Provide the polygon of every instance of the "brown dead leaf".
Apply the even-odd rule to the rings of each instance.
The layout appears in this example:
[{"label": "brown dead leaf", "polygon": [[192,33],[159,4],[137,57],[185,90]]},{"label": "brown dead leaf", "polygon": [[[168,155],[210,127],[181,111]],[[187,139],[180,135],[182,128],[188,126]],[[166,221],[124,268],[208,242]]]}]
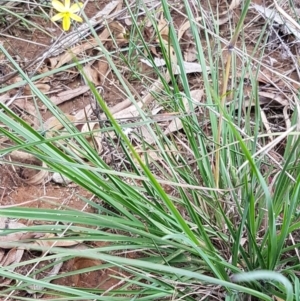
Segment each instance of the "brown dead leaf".
[{"label": "brown dead leaf", "polygon": [[24,164],[24,163],[28,165],[33,165],[33,168],[23,167],[22,170],[21,177],[27,184],[36,185],[43,183],[46,178],[47,178],[49,173],[46,169],[46,164],[33,156],[25,152],[21,151],[12,151],[8,156],[9,160],[12,161]]},{"label": "brown dead leaf", "polygon": [[17,83],[22,81],[23,80],[20,76],[16,76],[12,79],[12,83]]},{"label": "brown dead leaf", "polygon": [[284,107],[289,105],[289,101],[280,94],[278,93],[273,93],[261,91],[257,93],[259,94],[259,96],[265,97],[271,99],[271,101],[274,101],[283,106],[285,106]]},{"label": "brown dead leaf", "polygon": [[[189,62],[183,61],[182,63],[184,70],[184,71],[186,74],[193,73],[201,73],[202,71],[202,69],[201,64],[194,62]],[[154,62],[144,59],[140,59],[142,60],[140,61],[150,67],[153,67],[153,63],[154,63],[156,67],[159,67],[167,65],[164,59],[155,57],[153,61]],[[178,65],[175,66],[175,62],[174,64],[173,65],[173,73],[176,74],[180,74],[181,71]],[[172,61],[174,63],[176,59],[175,55],[174,54]],[[208,71],[211,69],[208,67],[205,69]],[[172,46],[171,49],[173,49]]]},{"label": "brown dead leaf", "polygon": [[[24,253],[24,249],[14,248],[13,248],[7,252],[0,262],[0,266],[3,267],[7,267],[11,265],[12,264],[16,264],[20,262],[22,258]],[[8,285],[12,282],[13,279],[11,278],[5,278],[0,276],[0,287],[4,287]],[[17,267],[12,268],[10,267],[9,270],[13,273],[16,268]],[[4,254],[4,250],[2,250],[3,252]]]},{"label": "brown dead leaf", "polygon": [[[124,118],[125,115],[129,118],[140,115],[135,105],[132,105],[131,99],[126,99],[122,102],[109,109],[114,116],[114,118]],[[147,107],[151,103],[152,103],[154,99],[153,94],[163,91],[164,87],[160,79],[157,79],[147,91],[146,95],[137,104],[140,108]],[[165,41],[165,47],[167,48],[171,55],[170,59],[172,63],[172,67],[176,72],[177,62],[177,58],[174,49],[168,45],[168,37]],[[160,21],[158,30],[165,36],[168,32],[167,22],[163,19],[162,15]],[[168,71],[165,74],[165,82],[169,83],[171,77]],[[75,115],[82,120],[82,112],[77,112],[79,113]],[[91,107],[89,104],[86,108],[87,112],[91,110]],[[103,113],[100,118],[106,119],[106,117]]]},{"label": "brown dead leaf", "polygon": [[[58,120],[55,116],[51,116],[44,124],[44,128],[47,132],[46,131],[46,136],[52,137],[51,136],[53,135],[54,131],[57,131],[63,128],[63,126]],[[69,114],[64,114],[65,117],[71,122],[76,122],[77,120],[78,119],[74,116]]]},{"label": "brown dead leaf", "polygon": [[51,233],[52,234],[48,233],[50,234],[46,234],[42,237],[41,237],[37,240],[35,240],[34,245],[37,245],[46,249],[47,249],[55,245],[55,247],[65,247],[74,246],[80,243],[82,241],[68,240],[56,240],[54,239],[58,238],[55,234]]},{"label": "brown dead leaf", "polygon": [[124,23],[128,26],[131,26],[132,25],[132,21],[131,18],[127,17],[129,18],[124,19]]},{"label": "brown dead leaf", "polygon": [[260,110],[262,123],[263,123],[265,127],[267,132],[269,134],[269,138],[272,142],[273,140],[271,128],[267,119],[267,117],[264,111],[265,110]]},{"label": "brown dead leaf", "polygon": [[241,0],[232,0],[230,6],[229,5],[229,10],[232,10],[236,8],[240,4]]},{"label": "brown dead leaf", "polygon": [[[91,146],[92,147],[96,150],[98,154],[102,152],[102,138],[101,133],[99,130],[100,127],[98,122],[90,122],[88,123],[84,123],[81,128],[81,133],[86,133],[84,136],[85,138]],[[85,158],[86,157],[86,153],[84,153],[82,149],[78,147],[78,145],[75,140],[71,140],[73,141],[68,142],[68,147],[81,158]]]},{"label": "brown dead leaf", "polygon": [[290,129],[291,127],[291,123],[292,125],[291,121],[289,112],[288,112],[290,108],[288,107],[290,106],[285,106],[283,109],[283,114],[286,126],[286,130]]},{"label": "brown dead leaf", "polygon": [[[85,93],[88,91],[89,91],[89,86],[85,85],[84,85],[77,88],[64,91],[60,93],[55,96],[53,96],[49,99],[56,105],[58,105],[75,97]],[[45,107],[44,105],[43,107]]]},{"label": "brown dead leaf", "polygon": [[149,131],[148,127],[146,126],[141,126],[139,130],[140,132],[140,138],[141,136],[140,143],[145,142],[151,145],[152,144],[156,141],[155,140],[153,136]]},{"label": "brown dead leaf", "polygon": [[27,112],[33,116],[36,116],[36,111],[35,106],[27,99],[23,99],[23,98],[21,99],[16,99],[13,103],[13,105],[18,107],[20,109]]},{"label": "brown dead leaf", "polygon": [[43,161],[41,167],[45,169],[38,170],[34,169],[24,168],[23,173],[24,180],[27,184],[34,185],[38,185],[44,183],[45,180],[48,176],[49,172],[46,170],[47,166]]},{"label": "brown dead leaf", "polygon": [[[140,113],[135,105],[131,105],[131,106],[124,109],[120,111],[113,114],[114,118],[118,119],[125,118],[130,118],[139,116]],[[140,109],[143,105],[143,101],[142,103],[141,101],[137,103],[137,105]],[[105,119],[105,116],[104,117]]]},{"label": "brown dead leaf", "polygon": [[186,49],[184,53],[184,60],[188,62],[194,62],[197,58],[197,51],[195,47],[196,46],[192,44],[187,48]]},{"label": "brown dead leaf", "polygon": [[[164,17],[162,13],[159,22],[157,26],[159,32],[163,40],[165,40],[168,44],[169,40],[169,26]],[[159,40],[157,37],[156,41],[159,42]]]},{"label": "brown dead leaf", "polygon": [[[151,149],[147,150],[142,150],[141,146],[136,146],[136,150],[140,156],[141,160],[146,163],[146,155],[148,160],[149,161],[156,161],[160,159],[159,152],[156,150]],[[183,128],[180,118],[174,118],[170,123],[164,132],[165,136],[171,133],[179,130]],[[195,108],[202,98],[204,93],[203,90],[195,90],[191,91],[191,96],[193,101],[192,103],[192,107]],[[154,141],[153,137],[146,126],[143,126],[140,128],[141,132],[141,136],[143,137],[143,141],[145,141],[149,144],[153,144],[155,140]],[[190,108],[188,100],[185,98],[183,99],[185,110],[186,112],[190,112]],[[174,154],[177,154],[178,150],[174,147],[170,150],[171,149],[166,149],[167,152],[170,152]],[[138,164],[137,160],[135,164]]]},{"label": "brown dead leaf", "polygon": [[[27,239],[33,237],[33,234],[31,234],[23,232],[17,232],[15,233],[10,233],[4,236],[0,236],[0,248],[7,249],[11,249],[12,247],[12,243],[18,243],[22,241],[23,239]],[[10,220],[11,219],[1,217],[0,220],[0,229],[15,229],[26,228],[27,226],[22,223]]]},{"label": "brown dead leaf", "polygon": [[[47,58],[45,61],[50,68],[50,70],[55,68],[56,65],[57,67],[59,61],[60,62],[62,60],[61,56],[59,56],[55,57]],[[71,60],[69,59],[68,59],[67,62]]]},{"label": "brown dead leaf", "polygon": [[2,250],[0,247],[0,265],[3,260],[5,256],[5,252],[3,248]]},{"label": "brown dead leaf", "polygon": [[[231,4],[229,10],[221,14],[216,17],[216,24],[218,25],[222,25],[229,21],[232,16],[231,10],[233,9],[235,4],[234,2],[241,1],[239,0],[234,0]],[[190,27],[190,22],[189,20],[182,24],[178,31],[178,41],[180,41],[183,36],[187,31]],[[197,17],[196,19],[195,17],[195,22],[198,22],[202,20],[202,17]]]},{"label": "brown dead leaf", "polygon": [[[150,163],[156,161],[162,160],[162,157],[159,150],[150,149],[146,150],[142,150],[140,146],[139,146],[134,150],[136,150],[144,164],[146,164],[146,162]],[[175,145],[171,144],[173,145],[163,147],[165,148],[165,152],[170,154],[171,155],[175,156],[178,155],[178,151],[175,146]],[[137,165],[139,163],[135,160],[134,160]]]},{"label": "brown dead leaf", "polygon": [[[45,279],[47,277],[52,277],[57,275],[60,271],[62,266],[63,266],[63,262],[59,262],[60,260],[58,257],[54,262],[57,262],[52,268],[49,272],[48,270],[43,272],[43,275],[38,274],[38,278],[40,277]],[[39,285],[33,284],[31,285],[29,285],[28,288],[25,288],[28,294],[34,294],[36,295],[38,291],[39,293],[40,298],[43,293],[44,287]],[[37,270],[39,267],[40,266],[37,266]],[[43,263],[45,264],[44,261]],[[51,263],[53,264],[53,262]]]},{"label": "brown dead leaf", "polygon": [[84,124],[81,130],[82,133],[86,133],[89,132],[89,133],[85,135],[85,137],[91,146],[96,148],[97,153],[101,153],[102,149],[102,139],[100,130],[100,126],[98,122],[90,122]]},{"label": "brown dead leaf", "polygon": [[104,84],[105,80],[106,79],[109,68],[109,66],[107,62],[108,61],[103,60],[99,60],[97,63],[97,69],[99,76],[101,85],[102,84]]},{"label": "brown dead leaf", "polygon": [[91,104],[86,105],[83,109],[82,109],[78,111],[74,117],[75,117],[75,118],[78,122],[82,122],[86,120],[86,118],[90,117],[94,112],[93,107]]},{"label": "brown dead leaf", "polygon": [[271,84],[272,86],[276,86],[284,90],[285,89],[290,86],[291,86],[296,89],[299,89],[300,87],[300,83],[295,81],[294,79],[290,78],[290,80],[287,80],[280,77],[279,73],[283,71],[281,70],[282,71],[273,72],[270,70],[266,68],[261,68],[261,69],[258,75],[257,80],[262,83]]},{"label": "brown dead leaf", "polygon": [[108,26],[111,31],[115,36],[115,38],[120,39],[126,39],[127,41],[126,37],[127,33],[125,28],[120,22],[116,21],[112,21],[108,20]]},{"label": "brown dead leaf", "polygon": [[[178,41],[180,41],[184,34],[190,27],[190,22],[189,20],[187,21],[181,25],[178,31],[177,37],[178,39]],[[201,17],[199,17],[195,19],[195,21],[199,21],[203,18]]]},{"label": "brown dead leaf", "polygon": [[[168,127],[165,129],[164,134],[167,135],[171,133],[179,130],[183,128],[182,122],[181,122],[180,118],[175,118],[177,119],[172,120]],[[192,108],[195,108],[197,105],[197,103],[200,103],[202,98],[204,94],[204,91],[202,90],[193,90],[192,92],[191,90],[192,104],[191,102]],[[190,112],[190,106],[189,102],[187,98],[183,98],[183,102],[184,106],[186,112]]]},{"label": "brown dead leaf", "polygon": [[58,56],[49,58],[46,61],[50,67],[51,69],[58,68],[69,62],[74,59],[77,55],[90,49],[97,46],[98,44],[95,38],[93,38],[84,43],[71,48],[71,49]]},{"label": "brown dead leaf", "polygon": [[0,96],[0,103],[6,103],[6,101],[10,99],[10,97],[9,93],[6,93]]},{"label": "brown dead leaf", "polygon": [[[35,87],[38,89],[42,92],[45,93],[49,92],[51,87],[50,86],[50,85],[42,83],[37,83],[36,82]],[[26,85],[24,88],[24,94],[27,95],[31,95],[33,94],[29,85]]]},{"label": "brown dead leaf", "polygon": [[[0,264],[2,267],[11,265],[12,264],[18,263],[21,261],[24,251],[24,249],[12,248],[5,256],[3,259],[0,263]],[[1,283],[0,285],[1,287]]]},{"label": "brown dead leaf", "polygon": [[[63,284],[67,286],[84,287],[97,287],[104,282],[105,282],[105,278],[109,278],[108,275],[103,275],[103,271],[101,269],[87,273],[77,273],[79,270],[91,267],[101,266],[102,262],[98,260],[80,257],[77,257],[67,262],[65,266],[66,272],[77,271],[69,276],[64,277]],[[112,271],[109,272],[112,273]],[[84,252],[83,255],[84,257]]]},{"label": "brown dead leaf", "polygon": [[[143,163],[146,164],[146,162],[151,162],[158,161],[161,157],[159,155],[158,151],[150,149],[148,150],[143,151],[140,147],[136,147],[135,150],[139,155]],[[135,165],[137,165],[139,164],[137,160],[134,159]]]},{"label": "brown dead leaf", "polygon": [[58,68],[71,61],[72,60],[79,54],[98,45],[97,41],[93,38],[84,43],[77,46],[73,47],[69,50],[58,56],[49,58],[46,61],[48,65],[49,65],[51,69]]},{"label": "brown dead leaf", "polygon": [[[140,116],[135,105],[132,105],[132,102],[129,98],[111,108],[110,109],[111,112],[116,119],[121,118],[127,118],[123,116],[126,116],[129,118],[136,116]],[[145,107],[151,103],[153,104],[154,97],[152,96],[157,93],[161,93],[164,87],[160,79],[157,79],[147,91],[146,95],[144,96],[142,100],[137,103],[137,104],[140,108]],[[165,82],[168,84],[171,78],[168,72],[165,75]],[[105,119],[107,117],[103,114],[101,114],[101,119]]]},{"label": "brown dead leaf", "polygon": [[94,63],[88,63],[90,64],[86,64],[83,68],[83,73],[87,79],[87,80],[91,82],[96,86],[102,85],[101,84],[100,75],[98,71],[91,65]]},{"label": "brown dead leaf", "polygon": [[252,8],[256,9],[257,12],[267,20],[271,20],[281,26],[282,30],[283,31],[290,34],[293,34],[296,38],[298,40],[300,39],[299,30],[300,30],[300,26],[296,20],[292,18],[290,14],[289,14],[277,4],[278,3],[274,0],[275,8],[271,8],[259,5],[254,3],[252,4]]},{"label": "brown dead leaf", "polygon": [[12,160],[14,161],[21,162],[27,164],[33,164],[35,165],[40,164],[40,160],[36,158],[36,157],[30,154],[23,151],[12,151],[9,155]]}]

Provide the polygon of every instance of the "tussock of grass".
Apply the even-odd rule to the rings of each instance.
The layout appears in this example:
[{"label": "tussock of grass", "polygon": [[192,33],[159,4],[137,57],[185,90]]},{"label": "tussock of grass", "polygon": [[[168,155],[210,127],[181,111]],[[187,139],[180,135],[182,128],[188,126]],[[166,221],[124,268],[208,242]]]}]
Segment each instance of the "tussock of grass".
[{"label": "tussock of grass", "polygon": [[[0,122],[6,127],[0,127],[0,133],[11,140],[14,145],[0,149],[0,154],[6,154],[14,150],[24,150],[46,163],[48,170],[58,172],[95,195],[98,201],[81,198],[95,210],[94,214],[67,208],[56,210],[13,207],[1,209],[0,216],[51,223],[17,230],[2,229],[2,236],[20,231],[57,234],[59,240],[101,241],[106,242],[105,246],[80,250],[54,247],[33,246],[30,241],[24,242],[29,249],[45,252],[43,256],[30,260],[34,267],[24,275],[12,271],[10,267],[0,267],[0,276],[16,280],[12,285],[0,290],[0,296],[30,301],[27,297],[16,297],[18,292],[33,286],[41,287],[55,300],[272,300],[273,296],[286,300],[299,300],[299,243],[296,236],[299,226],[298,204],[300,199],[298,105],[294,106],[289,130],[272,132],[273,142],[268,139],[263,124],[259,97],[258,64],[266,50],[266,27],[258,36],[259,46],[255,45],[251,54],[247,53],[248,33],[246,24],[250,1],[246,1],[241,9],[235,9],[241,18],[237,25],[229,18],[230,36],[224,38],[221,34],[213,6],[210,11],[215,17],[213,22],[201,8],[198,19],[188,1],[183,1],[181,12],[169,2],[162,0],[162,10],[169,29],[168,42],[160,33],[155,12],[144,7],[157,39],[150,42],[145,39],[143,26],[135,11],[127,4],[128,13],[133,19],[129,36],[131,42],[119,58],[116,52],[109,52],[99,40],[99,46],[114,75],[118,79],[127,98],[137,105],[136,96],[121,72],[124,65],[130,66],[129,61],[121,62],[128,52],[131,58],[153,55],[149,46],[156,43],[169,68],[170,85],[157,67],[153,69],[154,74],[152,79],[140,73],[138,68],[131,70],[140,85],[147,89],[154,80],[161,79],[165,88],[164,93],[155,95],[156,101],[163,105],[169,100],[165,110],[177,111],[184,128],[178,133],[165,135],[161,126],[146,109],[138,108],[141,118],[128,124],[115,119],[105,101],[91,82],[86,80],[95,99],[108,121],[99,131],[108,137],[114,133],[116,138],[107,138],[112,149],[117,150],[122,160],[117,170],[105,162],[81,134],[34,84],[34,79],[50,76],[49,72],[30,78],[1,44],[0,49],[21,77],[23,81],[0,88],[0,94],[27,83],[34,94],[60,122],[66,130],[62,135],[50,138],[35,130],[4,104],[0,103]],[[67,275],[80,274],[83,270],[36,279],[42,268],[37,265],[48,258],[64,261],[81,256],[102,261],[102,265],[87,268],[84,272],[118,267],[122,272],[111,276],[120,280],[119,286],[106,291],[97,288],[91,289],[61,286],[51,282]],[[190,31],[197,55],[197,60],[203,70],[200,84],[205,96],[200,106],[194,109],[191,93],[192,89],[190,78],[184,71],[182,49],[173,20],[174,12],[191,21]],[[141,156],[135,144],[124,131],[128,127],[135,129],[144,126],[153,138],[153,144],[141,143],[145,155]],[[84,79],[82,64],[90,59],[80,59],[51,72],[60,72],[75,65]],[[181,74],[173,75],[171,53],[173,48]],[[250,81],[249,102],[256,105],[245,107],[245,81]],[[84,157],[65,145],[73,138]],[[280,143],[284,145],[280,162],[272,153]],[[188,101],[191,109],[188,115],[184,106],[184,96]],[[155,151],[160,160],[152,160],[149,150]],[[223,56],[224,42],[232,46],[227,52]],[[29,263],[23,261],[12,266],[17,269]],[[45,268],[51,268],[51,262],[47,261]],[[95,30],[91,29],[92,35],[98,38]],[[133,252],[137,257],[128,257]]]}]

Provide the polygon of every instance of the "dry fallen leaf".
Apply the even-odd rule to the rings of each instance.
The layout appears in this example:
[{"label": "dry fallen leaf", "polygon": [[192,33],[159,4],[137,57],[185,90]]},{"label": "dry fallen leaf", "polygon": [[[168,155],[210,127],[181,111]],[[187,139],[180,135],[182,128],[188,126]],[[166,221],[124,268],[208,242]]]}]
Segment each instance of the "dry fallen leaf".
[{"label": "dry fallen leaf", "polygon": [[[23,167],[22,171],[21,176],[24,182],[28,184],[35,185],[42,184],[47,178],[49,174],[49,173],[46,169],[46,164],[38,159],[27,153],[20,151],[14,151],[7,156],[9,156],[9,160],[16,162],[28,164],[33,164],[35,168]],[[41,169],[36,168],[41,166]]]},{"label": "dry fallen leaf", "polygon": [[[54,133],[54,131],[57,131],[63,128],[63,126],[58,119],[54,116],[51,116],[44,124],[44,128],[46,132],[46,136],[49,137],[51,137]],[[77,121],[77,119],[75,116],[68,114],[64,114],[65,117],[72,123]]]},{"label": "dry fallen leaf", "polygon": [[[51,57],[46,60],[51,69],[58,68],[71,61],[79,54],[84,52],[97,46],[98,46],[98,42],[97,39],[93,38],[82,44],[73,47],[68,51],[67,51],[60,55],[55,57]],[[104,42],[103,41],[103,40],[108,38],[110,32],[106,31],[104,32],[106,33],[101,33],[99,36],[100,41]]]},{"label": "dry fallen leaf", "polygon": [[[159,150],[150,149],[146,150],[142,150],[140,146],[139,146],[135,148],[135,149],[140,156],[140,157],[143,162],[144,163],[148,162],[149,163],[156,161],[162,160],[162,157]],[[165,150],[165,152],[169,154],[170,155],[176,156],[178,153],[178,149],[176,149],[175,145],[171,144],[173,145],[164,146]],[[139,163],[135,160],[134,160],[137,165]]]},{"label": "dry fallen leaf", "polygon": [[[56,236],[52,233],[43,234],[39,233],[29,232],[21,231],[23,232],[10,233],[0,236],[0,265],[3,267],[7,267],[13,264],[19,263],[24,255],[25,248],[19,246],[17,247],[13,247],[13,243],[19,243],[26,242],[26,249],[30,248],[30,246],[34,247],[36,245],[49,249],[54,243],[58,247],[67,247],[74,246],[78,245],[81,241],[69,240],[55,240]],[[19,222],[13,221],[7,218],[0,218],[0,229],[5,229],[1,231],[4,232],[6,228],[8,230],[25,228],[23,229],[25,230],[27,226],[24,224]],[[56,276],[62,266],[62,262],[55,265],[52,270],[48,274],[48,276]],[[11,279],[1,279],[0,286],[4,286],[8,285],[11,281]],[[28,244],[28,240],[33,240],[32,245]],[[10,249],[6,254],[2,249]],[[17,268],[14,268],[9,270],[13,271]]]},{"label": "dry fallen leaf", "polygon": [[262,123],[263,123],[265,127],[267,132],[269,134],[269,138],[272,142],[273,140],[272,133],[270,125],[267,119],[267,117],[264,111],[265,110],[260,110]]},{"label": "dry fallen leaf", "polygon": [[[2,234],[0,237],[0,265],[11,271],[24,276],[28,270],[28,266],[23,264],[18,266],[16,264],[20,263],[26,250],[35,249],[35,246],[43,247],[47,251],[53,244],[57,247],[76,247],[82,241],[68,240],[59,240],[55,234],[51,233],[42,234],[37,232],[26,232],[26,225],[3,217],[0,220],[0,227]],[[49,261],[51,265],[49,269],[43,270],[37,275],[37,279],[56,276],[60,272],[63,262],[57,257],[56,260]],[[23,289],[25,289],[29,294],[40,292],[38,293],[43,293],[43,287],[36,285],[31,285]],[[13,278],[5,278],[0,276],[0,287],[9,286]],[[20,229],[24,227],[24,231],[4,235],[6,230]],[[45,267],[45,258],[41,262],[42,265],[37,265],[37,269]],[[19,244],[23,242],[27,244],[23,246],[14,247],[13,244]],[[28,240],[33,241],[32,245],[28,243]],[[6,252],[2,249],[11,249]]]},{"label": "dry fallen leaf", "polygon": [[16,99],[13,103],[13,105],[18,107],[20,109],[27,112],[33,116],[35,116],[37,115],[35,107],[27,98],[23,99],[24,98],[18,98],[20,99]]},{"label": "dry fallen leaf", "polygon": [[73,181],[71,180],[65,176],[57,172],[54,172],[51,178],[52,181],[57,184],[66,185],[70,184]]},{"label": "dry fallen leaf", "polygon": [[87,105],[82,109],[77,112],[74,117],[75,117],[75,119],[79,122],[83,122],[88,118],[94,113],[93,106],[90,104]]},{"label": "dry fallen leaf", "polygon": [[5,253],[4,249],[1,249],[0,247],[0,265],[1,263],[5,257]]},{"label": "dry fallen leaf", "polygon": [[27,169],[29,169],[26,172],[24,167],[23,174],[23,176],[25,176],[24,180],[27,184],[34,185],[38,185],[44,183],[44,182],[47,178],[49,174],[50,173],[46,170],[47,166],[43,161],[42,164],[42,168],[45,168],[40,170],[26,168]]},{"label": "dry fallen leaf", "polygon": [[[165,20],[163,15],[162,13],[159,22],[157,26],[159,32],[163,40],[165,40],[168,44],[169,40],[169,26],[167,22]],[[157,37],[156,41],[159,42],[159,40]]]},{"label": "dry fallen leaf", "polygon": [[83,71],[82,71],[85,76],[86,77],[88,81],[92,82],[95,86],[97,86],[101,85],[101,81],[99,72],[96,69],[93,65],[92,63],[88,63],[90,64],[86,64],[83,68]]},{"label": "dry fallen leaf", "polygon": [[34,156],[30,154],[23,151],[12,151],[9,155],[12,160],[15,161],[21,162],[27,164],[31,164],[36,165],[40,164],[40,160]]},{"label": "dry fallen leaf", "polygon": [[105,80],[106,79],[109,68],[109,66],[106,60],[98,60],[96,70],[97,68],[98,74],[99,72],[100,84],[104,84]]},{"label": "dry fallen leaf", "polygon": [[[17,232],[15,233],[10,233],[4,236],[0,235],[0,248],[9,249],[13,248],[12,247],[12,243],[18,242],[18,243],[22,241],[22,239],[27,239],[33,236],[32,234],[27,234],[24,232]],[[26,228],[27,226],[22,223],[14,221],[11,220],[7,218],[1,217],[0,220],[0,228],[2,233],[7,229],[15,229]]]},{"label": "dry fallen leaf", "polygon": [[88,122],[90,123],[85,123],[81,129],[82,134],[83,133],[88,133],[84,136],[92,147],[96,147],[96,150],[98,154],[101,153],[102,149],[102,139],[100,130],[100,126],[98,122]]},{"label": "dry fallen leaf", "polygon": [[269,100],[274,101],[279,104],[283,106],[287,106],[289,105],[289,101],[280,94],[278,93],[273,93],[261,91],[257,93],[259,94],[259,96],[265,97],[271,99]]},{"label": "dry fallen leaf", "polygon": [[[143,150],[140,146],[136,146],[136,150],[140,155],[141,158],[144,163],[145,161],[145,156],[147,156],[148,160],[151,161],[156,161],[160,159],[159,152],[156,150],[151,149],[147,150]],[[166,135],[179,130],[183,128],[181,120],[177,117],[178,118],[173,119],[165,130],[164,133]],[[140,128],[142,140],[148,143],[148,144],[152,144],[156,141],[153,138],[153,137],[146,126],[143,126]],[[192,107],[194,108],[200,103],[202,98],[204,94],[203,90],[193,90],[192,92],[191,90],[192,103]],[[185,97],[183,100],[186,113],[190,111],[190,106],[189,102]],[[174,154],[177,154],[178,150],[174,147],[170,150],[171,149],[166,149],[167,152],[170,152]],[[138,164],[137,160],[136,162],[135,160],[136,164]]]},{"label": "dry fallen leaf", "polygon": [[197,58],[197,51],[195,45],[189,45],[184,52],[184,60],[187,62],[194,62]]},{"label": "dry fallen leaf", "polygon": [[58,238],[55,234],[51,233],[52,234],[48,233],[43,236],[39,238],[40,239],[34,241],[33,245],[37,245],[43,248],[48,249],[52,246],[55,245],[55,247],[65,247],[74,246],[82,242],[83,241],[67,240],[56,240],[54,239]]},{"label": "dry fallen leaf", "polygon": [[[53,96],[49,99],[54,103],[52,104],[58,105],[65,102],[66,101],[70,100],[75,97],[85,93],[90,90],[89,86],[85,85],[84,85],[77,88],[64,91],[60,93],[55,96]],[[42,108],[46,108],[45,106]]]},{"label": "dry fallen leaf", "polygon": [[[166,129],[165,128],[164,134],[167,135],[171,133],[179,130],[183,128],[182,122],[181,122],[180,118],[177,118],[171,121],[171,122]],[[204,94],[204,91],[202,90],[194,90],[192,91],[191,92],[192,101],[191,104],[192,108],[194,108],[200,103],[202,98]],[[186,112],[190,112],[190,103],[187,98],[183,98],[183,102],[184,106]]]},{"label": "dry fallen leaf", "polygon": [[0,103],[6,103],[6,101],[10,99],[10,97],[9,93],[6,93],[0,96]]},{"label": "dry fallen leaf", "polygon": [[229,10],[232,10],[236,8],[240,4],[241,0],[232,0],[230,6],[229,5]]},{"label": "dry fallen leaf", "polygon": [[[186,74],[193,73],[200,73],[202,72],[202,68],[200,64],[198,63],[189,62],[183,61],[183,66]],[[156,67],[158,67],[165,66],[166,64],[165,60],[161,58],[154,58],[154,60],[153,60]],[[149,62],[151,61],[145,59],[141,59],[140,61],[145,64],[151,67],[153,67],[152,62]],[[180,70],[179,66],[176,66],[176,69],[174,70],[174,74],[180,74]],[[209,69],[211,68],[207,67],[207,71],[211,70]]]},{"label": "dry fallen leaf", "polygon": [[[296,38],[298,40],[300,39],[300,35],[299,30],[300,28],[298,23],[287,14],[283,11],[283,18],[282,15],[282,9],[279,7],[275,5],[277,7],[275,8],[270,8],[266,7],[253,3],[251,5],[252,9],[253,8],[258,12],[265,18],[282,26],[282,32],[283,30],[290,34],[293,34]],[[279,9],[280,14],[275,11]],[[276,1],[274,1],[275,3],[276,4]]]},{"label": "dry fallen leaf", "polygon": [[286,126],[286,130],[290,129],[292,124],[291,122],[290,115],[288,112],[289,108],[290,110],[289,106],[285,106],[283,109],[283,114]]},{"label": "dry fallen leaf", "polygon": [[17,107],[23,111],[26,112],[20,117],[25,121],[29,124],[29,125],[35,129],[38,129],[39,125],[39,121],[37,112],[36,108],[32,103],[32,102],[27,99],[17,99],[13,102],[13,106]]},{"label": "dry fallen leaf", "polygon": [[[9,250],[0,262],[1,267],[7,267],[13,264],[16,264],[20,262],[22,258],[24,253],[24,249],[12,248],[14,249]],[[8,286],[13,280],[12,278],[5,278],[0,276],[0,287]],[[12,268],[10,267],[9,269],[12,273],[16,268],[17,267]]]},{"label": "dry fallen leaf", "polygon": [[124,40],[128,42],[128,39],[126,38],[127,34],[125,27],[119,22],[117,21],[113,21],[107,20],[108,24],[107,22],[109,28],[114,35],[116,39]]},{"label": "dry fallen leaf", "polygon": [[[34,84],[36,88],[40,90],[41,92],[45,93],[49,91],[51,87],[47,84],[41,83],[38,83]],[[31,95],[33,94],[29,85],[26,85],[24,88],[24,94],[27,95]]]},{"label": "dry fallen leaf", "polygon": [[[21,261],[24,251],[24,249],[14,248],[12,248],[5,256],[1,262],[0,263],[0,264],[2,267],[11,265],[12,264],[18,263]],[[0,285],[1,287],[1,283]]]}]

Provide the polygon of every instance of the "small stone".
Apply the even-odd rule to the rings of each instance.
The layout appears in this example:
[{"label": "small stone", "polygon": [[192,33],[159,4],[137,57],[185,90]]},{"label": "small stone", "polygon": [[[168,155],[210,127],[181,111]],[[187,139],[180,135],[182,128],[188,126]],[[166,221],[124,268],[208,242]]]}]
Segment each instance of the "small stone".
[{"label": "small stone", "polygon": [[55,172],[52,176],[52,181],[58,184],[66,185],[71,183],[73,181],[68,178],[64,176],[59,173]]}]

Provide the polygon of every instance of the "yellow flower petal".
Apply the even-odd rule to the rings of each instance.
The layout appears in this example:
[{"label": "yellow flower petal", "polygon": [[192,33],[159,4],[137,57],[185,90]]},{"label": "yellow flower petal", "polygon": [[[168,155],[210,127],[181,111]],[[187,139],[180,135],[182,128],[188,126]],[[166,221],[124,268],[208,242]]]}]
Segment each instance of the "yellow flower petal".
[{"label": "yellow flower petal", "polygon": [[75,14],[71,13],[70,14],[70,18],[78,22],[83,22],[83,19],[79,16]]},{"label": "yellow flower petal", "polygon": [[63,18],[64,17],[64,13],[59,13],[55,15],[51,18],[51,22],[52,20],[54,22],[59,20]]},{"label": "yellow flower petal", "polygon": [[64,15],[63,22],[63,29],[64,31],[68,31],[70,27],[70,16],[68,15]]},{"label": "yellow flower petal", "polygon": [[65,0],[65,8],[68,12],[70,8],[70,0]]},{"label": "yellow flower petal", "polygon": [[72,13],[74,13],[79,12],[82,7],[83,7],[83,3],[79,2],[77,3],[75,3],[71,6],[69,11]]},{"label": "yellow flower petal", "polygon": [[55,7],[53,8],[59,12],[63,12],[65,11],[65,7],[61,2],[57,0],[53,0],[52,2],[52,6]]},{"label": "yellow flower petal", "polygon": [[77,2],[71,5],[71,0],[64,0],[64,4],[57,0],[52,0],[52,5],[59,13],[55,15],[51,18],[52,21],[56,21],[60,19],[64,19],[62,21],[62,25],[64,30],[67,31],[70,29],[71,22],[71,18],[72,19],[78,22],[83,22],[82,18],[74,13],[78,13],[83,6],[83,3],[79,2]]}]

